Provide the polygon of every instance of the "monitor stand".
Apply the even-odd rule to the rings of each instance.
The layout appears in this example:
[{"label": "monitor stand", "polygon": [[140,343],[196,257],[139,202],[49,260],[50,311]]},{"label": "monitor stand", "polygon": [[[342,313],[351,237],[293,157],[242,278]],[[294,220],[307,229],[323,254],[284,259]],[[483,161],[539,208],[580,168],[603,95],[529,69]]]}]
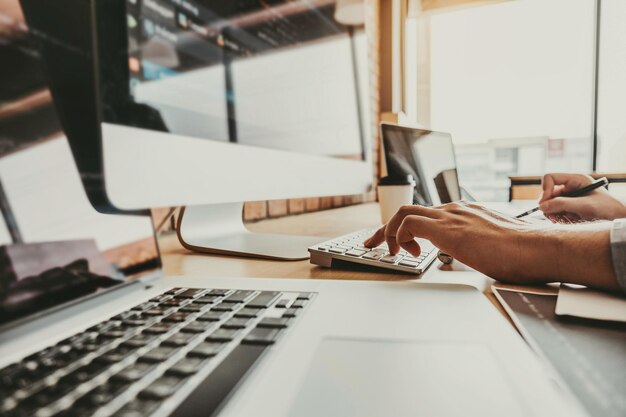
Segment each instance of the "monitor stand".
[{"label": "monitor stand", "polygon": [[248,230],[242,220],[243,203],[220,204],[182,207],[176,227],[179,242],[187,249],[197,252],[240,256],[279,260],[302,260],[310,258],[307,248],[327,239],[323,237],[255,233]]}]

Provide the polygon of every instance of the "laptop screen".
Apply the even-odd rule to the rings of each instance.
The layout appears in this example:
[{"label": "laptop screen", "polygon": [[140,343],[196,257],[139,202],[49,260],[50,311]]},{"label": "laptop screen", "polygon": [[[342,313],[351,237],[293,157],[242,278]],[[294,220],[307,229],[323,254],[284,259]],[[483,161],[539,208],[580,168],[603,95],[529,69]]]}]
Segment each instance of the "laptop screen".
[{"label": "laptop screen", "polygon": [[383,124],[382,129],[383,144],[388,176],[401,176],[412,175],[416,181],[416,186],[414,194],[414,204],[430,206],[461,200],[461,194],[457,174],[454,149],[451,137],[448,133],[444,133],[393,125]]},{"label": "laptop screen", "polygon": [[89,203],[67,140],[63,134],[47,84],[40,58],[21,16],[18,1],[8,0],[0,8],[0,77],[0,328],[7,326],[120,285],[130,280],[159,270],[160,263],[151,220],[148,216],[100,214]]}]

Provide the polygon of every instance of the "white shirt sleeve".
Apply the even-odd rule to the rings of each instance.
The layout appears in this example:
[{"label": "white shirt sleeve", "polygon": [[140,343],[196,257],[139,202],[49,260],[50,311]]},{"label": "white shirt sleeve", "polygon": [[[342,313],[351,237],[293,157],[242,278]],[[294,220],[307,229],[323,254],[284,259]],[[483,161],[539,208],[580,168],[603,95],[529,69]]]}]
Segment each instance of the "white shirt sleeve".
[{"label": "white shirt sleeve", "polygon": [[613,220],[610,237],[611,243],[611,252],[616,279],[624,292],[626,293],[626,218]]}]

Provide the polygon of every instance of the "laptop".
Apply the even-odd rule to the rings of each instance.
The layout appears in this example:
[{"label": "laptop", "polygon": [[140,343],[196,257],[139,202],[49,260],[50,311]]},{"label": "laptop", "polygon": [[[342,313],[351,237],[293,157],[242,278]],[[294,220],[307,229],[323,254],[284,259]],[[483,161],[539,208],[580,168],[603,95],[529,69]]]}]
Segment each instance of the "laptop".
[{"label": "laptop", "polygon": [[387,175],[393,177],[404,177],[411,174],[416,181],[414,203],[427,206],[437,205],[461,200],[461,192],[457,172],[455,153],[451,135],[447,133],[386,123],[381,123],[381,130]]},{"label": "laptop", "polygon": [[[6,105],[0,105],[0,133],[3,137],[0,165],[0,416],[50,417],[281,416],[322,416],[507,415],[514,416],[577,415],[577,404],[568,393],[556,387],[551,376],[517,334],[479,291],[470,286],[399,282],[371,282],[295,279],[265,279],[190,277],[165,277],[155,231],[147,212],[105,214],[96,210],[99,179],[76,165],[86,158],[99,165],[97,151],[75,133],[74,152],[84,156],[76,161],[55,115],[54,104],[44,86],[28,84]],[[445,273],[431,267],[431,282]],[[18,49],[28,56],[37,54],[26,45]]]},{"label": "laptop", "polygon": [[[545,416],[581,414],[576,400],[554,383],[554,377],[482,294],[471,286],[418,283],[245,278],[167,277],[163,274],[156,236],[148,216],[101,214],[92,209],[83,189],[66,139],[60,134],[51,138],[37,139],[0,157],[0,178],[2,182],[2,273],[0,284],[0,416],[186,416],[416,416]],[[445,272],[430,268],[434,277]]]}]

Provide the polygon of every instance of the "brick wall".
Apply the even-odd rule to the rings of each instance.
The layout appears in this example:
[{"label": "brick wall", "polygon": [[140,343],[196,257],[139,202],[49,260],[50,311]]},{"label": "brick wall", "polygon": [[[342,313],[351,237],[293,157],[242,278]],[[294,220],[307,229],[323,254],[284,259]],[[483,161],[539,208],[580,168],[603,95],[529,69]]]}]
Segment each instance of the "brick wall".
[{"label": "brick wall", "polygon": [[[255,221],[267,218],[273,218],[322,210],[374,201],[377,197],[373,191],[368,193],[359,195],[324,197],[297,199],[265,201],[245,202],[243,215],[245,221]],[[379,38],[379,0],[366,0],[365,29],[368,40],[368,46],[370,89],[369,99],[372,124],[371,129],[372,133],[374,176],[378,177],[379,167],[379,131],[378,127],[379,119]]]}]

